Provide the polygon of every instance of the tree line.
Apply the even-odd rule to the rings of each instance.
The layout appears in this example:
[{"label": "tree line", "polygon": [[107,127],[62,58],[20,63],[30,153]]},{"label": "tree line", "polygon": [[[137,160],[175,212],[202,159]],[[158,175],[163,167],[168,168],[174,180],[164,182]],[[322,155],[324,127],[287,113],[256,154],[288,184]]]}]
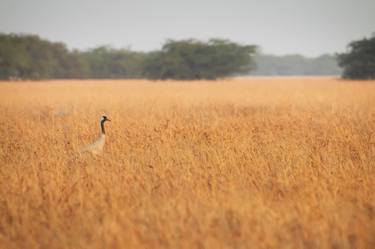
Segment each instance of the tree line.
[{"label": "tree line", "polygon": [[191,39],[178,41],[168,40],[163,46],[161,50],[146,53],[134,51],[127,49],[117,49],[103,46],[85,51],[67,49],[65,44],[58,42],[51,42],[34,35],[0,34],[0,79],[27,79],[72,78],[76,79],[93,78],[105,78],[114,79],[119,78],[178,79],[215,79],[249,72],[253,67],[253,56],[256,50],[255,45],[243,45],[221,39],[212,39],[206,42]]},{"label": "tree line", "polygon": [[212,39],[206,42],[192,39],[182,40],[167,40],[160,50],[148,52],[140,52],[127,49],[119,49],[103,46],[84,51],[76,50],[69,50],[63,42],[51,42],[34,35],[12,34],[0,34],[0,79],[83,79],[87,78],[126,79],[144,78],[151,79],[171,79],[188,80],[211,79],[240,75],[334,75],[341,74],[343,78],[354,79],[375,79],[375,35],[370,38],[366,38],[349,43],[347,51],[334,56],[326,55],[311,59],[299,55],[277,56],[257,54],[257,47],[253,45],[244,45],[222,39]]}]

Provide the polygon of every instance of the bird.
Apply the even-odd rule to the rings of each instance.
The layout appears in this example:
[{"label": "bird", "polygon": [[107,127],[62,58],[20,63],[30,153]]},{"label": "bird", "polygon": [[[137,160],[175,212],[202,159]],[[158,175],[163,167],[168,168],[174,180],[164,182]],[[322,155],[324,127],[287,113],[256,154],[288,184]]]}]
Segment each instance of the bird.
[{"label": "bird", "polygon": [[79,154],[89,152],[93,154],[94,155],[100,155],[103,150],[103,149],[105,142],[105,125],[104,127],[105,122],[110,121],[112,121],[106,117],[108,116],[102,116],[102,118],[100,120],[100,126],[101,130],[99,138],[94,142],[93,143],[88,145],[81,150]]}]

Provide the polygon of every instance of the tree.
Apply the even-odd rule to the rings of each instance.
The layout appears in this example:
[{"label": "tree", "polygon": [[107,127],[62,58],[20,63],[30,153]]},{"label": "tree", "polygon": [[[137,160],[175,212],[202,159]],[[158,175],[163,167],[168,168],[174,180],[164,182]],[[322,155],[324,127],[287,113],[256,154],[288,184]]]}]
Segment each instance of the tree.
[{"label": "tree", "polygon": [[81,69],[85,68],[84,62],[79,57],[77,51],[70,52],[63,43],[53,43],[42,39],[34,35],[21,35],[9,34],[11,35],[0,34],[0,79],[16,78],[29,79],[62,78],[80,78],[84,76]]},{"label": "tree", "polygon": [[348,53],[342,53],[337,55],[339,66],[343,68],[343,72],[342,77],[350,79],[375,79],[375,35],[371,38],[367,39],[367,38],[360,40],[351,42],[348,46]]},{"label": "tree", "polygon": [[124,49],[117,50],[110,47],[102,46],[91,50],[81,53],[82,58],[88,64],[89,68],[89,72],[88,77],[93,78],[141,78],[143,70],[142,66],[145,55],[141,52],[136,52]]},{"label": "tree", "polygon": [[247,72],[253,68],[253,64],[252,57],[255,53],[256,47],[252,45],[240,45],[227,40],[215,39],[211,39],[206,43],[196,40],[190,39],[178,41],[170,40],[165,43],[161,51],[156,51],[148,55],[145,61],[144,68],[144,74],[147,78],[156,79],[178,79],[183,80],[198,79],[215,79],[219,78]]},{"label": "tree", "polygon": [[55,43],[42,39],[35,35],[0,34],[0,79],[18,78],[23,79],[73,78],[142,78],[144,53],[131,51],[123,49],[118,50],[107,47],[100,47],[87,51],[83,52],[76,50],[71,51],[67,49],[66,45],[62,43]]}]

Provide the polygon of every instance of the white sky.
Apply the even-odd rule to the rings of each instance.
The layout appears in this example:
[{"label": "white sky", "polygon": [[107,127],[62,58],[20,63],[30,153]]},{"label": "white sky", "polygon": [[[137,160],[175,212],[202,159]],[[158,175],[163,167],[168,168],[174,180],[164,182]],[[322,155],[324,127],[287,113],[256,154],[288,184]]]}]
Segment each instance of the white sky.
[{"label": "white sky", "polygon": [[160,48],[166,39],[195,38],[199,39],[218,38],[225,38],[245,44],[258,44],[265,53],[282,54],[299,53],[309,56],[315,56],[325,53],[343,52],[348,42],[370,36],[375,30],[375,0],[236,0],[136,0],[132,1],[128,0],[0,0],[0,32],[7,33],[32,33],[53,41],[62,41],[72,48],[86,49],[101,45],[110,45],[117,48],[124,47],[129,47],[135,50],[147,51]]}]

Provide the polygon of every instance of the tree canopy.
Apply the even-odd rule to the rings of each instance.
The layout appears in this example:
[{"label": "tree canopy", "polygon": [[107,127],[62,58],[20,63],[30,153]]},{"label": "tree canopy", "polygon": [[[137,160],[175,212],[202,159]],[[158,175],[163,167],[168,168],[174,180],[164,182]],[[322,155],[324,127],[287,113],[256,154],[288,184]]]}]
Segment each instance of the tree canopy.
[{"label": "tree canopy", "polygon": [[12,77],[19,78],[35,79],[46,78],[55,78],[78,77],[80,72],[79,71],[82,66],[80,59],[76,51],[69,51],[63,43],[54,43],[41,39],[37,36],[33,35],[8,35],[0,34],[0,78],[5,79]]},{"label": "tree canopy", "polygon": [[127,49],[115,49],[103,46],[85,51],[69,50],[64,43],[46,41],[34,35],[0,34],[0,79],[18,78],[23,79],[74,78],[138,78],[161,79],[214,79],[249,72],[253,67],[253,57],[256,48],[252,45],[240,45],[229,40],[213,39],[206,42],[191,39],[178,41],[168,40],[160,50],[154,51],[148,53],[131,51]]},{"label": "tree canopy", "polygon": [[371,38],[364,38],[364,39],[351,42],[348,46],[348,52],[339,54],[337,55],[339,66],[343,68],[343,72],[342,77],[350,79],[375,79],[375,35]]},{"label": "tree canopy", "polygon": [[108,47],[102,46],[97,48],[96,48],[80,53],[80,56],[83,61],[88,69],[84,74],[85,77],[90,78],[105,78],[114,79],[125,78],[143,78],[143,62],[145,58],[146,54],[141,52],[136,52],[124,49],[115,49]]},{"label": "tree canopy", "polygon": [[147,77],[154,79],[214,79],[227,76],[249,72],[253,67],[253,62],[252,57],[255,53],[256,47],[252,45],[240,45],[228,40],[212,39],[206,43],[192,39],[178,41],[170,40],[164,45],[161,51],[153,52],[146,58],[144,70]]}]

